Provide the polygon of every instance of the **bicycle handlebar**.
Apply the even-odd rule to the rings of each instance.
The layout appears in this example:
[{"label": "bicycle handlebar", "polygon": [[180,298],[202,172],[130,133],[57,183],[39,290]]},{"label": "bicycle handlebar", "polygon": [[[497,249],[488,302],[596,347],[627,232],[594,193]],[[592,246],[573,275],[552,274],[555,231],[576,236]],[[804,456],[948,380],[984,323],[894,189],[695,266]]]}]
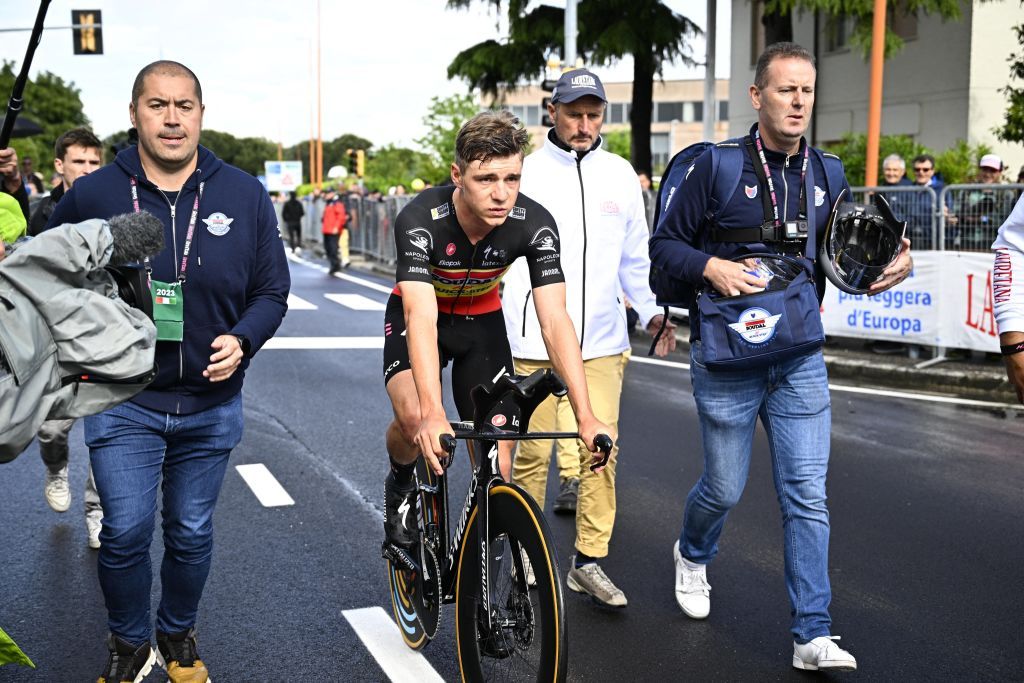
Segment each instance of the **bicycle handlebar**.
[{"label": "bicycle handlebar", "polygon": [[[445,470],[453,460],[457,439],[469,440],[474,439],[500,441],[512,441],[542,439],[579,439],[579,434],[571,432],[539,432],[523,434],[500,432],[485,432],[468,431],[455,434],[441,434],[440,439],[441,446],[449,453],[442,465]],[[603,434],[597,434],[594,439],[594,444],[602,454],[602,460],[589,466],[592,472],[607,465],[614,443],[610,436]]]}]

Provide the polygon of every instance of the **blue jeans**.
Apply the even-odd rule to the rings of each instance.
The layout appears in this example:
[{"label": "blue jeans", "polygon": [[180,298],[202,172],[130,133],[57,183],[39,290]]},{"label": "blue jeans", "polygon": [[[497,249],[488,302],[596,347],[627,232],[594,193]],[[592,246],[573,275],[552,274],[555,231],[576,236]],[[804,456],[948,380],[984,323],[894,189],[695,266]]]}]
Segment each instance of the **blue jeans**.
[{"label": "blue jeans", "polygon": [[831,419],[827,374],[822,354],[816,352],[760,369],[734,372],[710,371],[702,364],[703,350],[699,340],[691,348],[691,375],[704,446],[704,473],[688,495],[680,541],[680,554],[693,562],[707,564],[715,557],[726,516],[740,498],[748,476],[753,435],[759,415],[768,437],[774,482],[782,514],[784,537],[785,577],[791,604],[791,631],[799,643],[830,633],[831,619],[828,611],[831,595],[828,571],[829,518],[826,502],[826,476],[829,454]]},{"label": "blue jeans", "polygon": [[104,513],[97,570],[108,613],[109,631],[135,646],[150,641],[152,633],[150,610],[152,576],[150,552],[157,506],[157,491],[162,479],[164,553],[161,570],[161,595],[156,624],[157,630],[173,634],[193,627],[212,559],[212,518],[231,450],[240,442],[243,429],[241,393],[226,402],[191,415],[172,415],[128,402],[85,420],[85,440],[90,450],[91,462]]}]

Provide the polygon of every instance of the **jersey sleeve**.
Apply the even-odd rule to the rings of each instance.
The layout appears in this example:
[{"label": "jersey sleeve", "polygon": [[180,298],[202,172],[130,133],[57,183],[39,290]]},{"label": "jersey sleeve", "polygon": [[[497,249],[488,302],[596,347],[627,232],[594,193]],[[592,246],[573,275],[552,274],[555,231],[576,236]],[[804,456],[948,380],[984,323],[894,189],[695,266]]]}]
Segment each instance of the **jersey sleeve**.
[{"label": "jersey sleeve", "polygon": [[396,248],[396,282],[413,281],[432,283],[430,264],[434,240],[432,232],[424,226],[428,223],[421,219],[422,212],[417,206],[409,204],[396,217],[393,231]]},{"label": "jersey sleeve", "polygon": [[1024,195],[1022,195],[1007,219],[1001,227],[992,246],[995,254],[992,276],[994,311],[999,333],[1024,331],[1024,261]]},{"label": "jersey sleeve", "polygon": [[540,218],[528,226],[524,233],[526,241],[524,251],[530,276],[531,288],[536,288],[550,284],[563,283],[565,279],[560,262],[560,241],[555,221],[549,212],[539,207],[532,213]]}]

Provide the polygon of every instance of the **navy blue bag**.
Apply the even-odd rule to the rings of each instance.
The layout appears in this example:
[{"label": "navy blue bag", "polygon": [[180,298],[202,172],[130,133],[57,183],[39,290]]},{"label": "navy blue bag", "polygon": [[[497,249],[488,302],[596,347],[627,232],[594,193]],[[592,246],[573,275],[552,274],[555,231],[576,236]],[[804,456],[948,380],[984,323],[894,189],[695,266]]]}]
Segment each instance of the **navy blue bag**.
[{"label": "navy blue bag", "polygon": [[[698,295],[697,300],[701,340],[706,368],[713,371],[736,371],[762,367],[808,353],[822,346],[825,338],[813,273],[813,258],[816,240],[815,211],[807,211],[808,233],[804,259],[771,254],[746,254],[734,260],[769,258],[788,266],[786,277],[773,277],[767,289],[757,293],[726,297],[706,286]],[[806,196],[813,197],[813,171],[808,167],[804,190]]]}]

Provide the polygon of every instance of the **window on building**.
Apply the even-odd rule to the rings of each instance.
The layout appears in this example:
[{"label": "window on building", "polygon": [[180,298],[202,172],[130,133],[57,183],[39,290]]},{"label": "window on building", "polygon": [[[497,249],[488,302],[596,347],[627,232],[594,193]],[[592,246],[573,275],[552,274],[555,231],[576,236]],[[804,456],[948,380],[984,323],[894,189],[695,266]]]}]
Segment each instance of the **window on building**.
[{"label": "window on building", "polygon": [[728,101],[720,101],[717,103],[718,107],[718,114],[717,121],[728,121],[729,116],[729,112]]},{"label": "window on building", "polygon": [[761,20],[763,15],[764,5],[763,0],[754,0],[750,3],[751,11],[751,20],[750,24],[751,28],[750,39],[750,66],[754,67],[760,55],[765,50],[765,37],[764,26]]},{"label": "window on building", "polygon": [[653,133],[650,138],[651,142],[652,166],[655,174],[659,174],[663,171],[669,160],[670,154],[670,142],[668,133]]},{"label": "window on building", "polygon": [[629,124],[628,111],[631,104],[622,102],[609,103],[606,113],[606,119],[608,123],[615,124]]},{"label": "window on building", "polygon": [[540,125],[540,105],[526,105],[525,120],[524,122],[526,126],[536,126]]},{"label": "window on building", "polygon": [[828,16],[823,27],[825,48],[827,52],[836,52],[848,50],[853,28],[853,18],[846,16]]},{"label": "window on building", "polygon": [[896,6],[891,11],[887,13],[887,17],[890,29],[903,40],[910,40],[918,38],[918,18],[917,11],[913,9],[908,9],[906,1],[896,2]]},{"label": "window on building", "polygon": [[654,102],[653,122],[670,122],[673,120],[684,120],[684,103],[680,102]]}]

